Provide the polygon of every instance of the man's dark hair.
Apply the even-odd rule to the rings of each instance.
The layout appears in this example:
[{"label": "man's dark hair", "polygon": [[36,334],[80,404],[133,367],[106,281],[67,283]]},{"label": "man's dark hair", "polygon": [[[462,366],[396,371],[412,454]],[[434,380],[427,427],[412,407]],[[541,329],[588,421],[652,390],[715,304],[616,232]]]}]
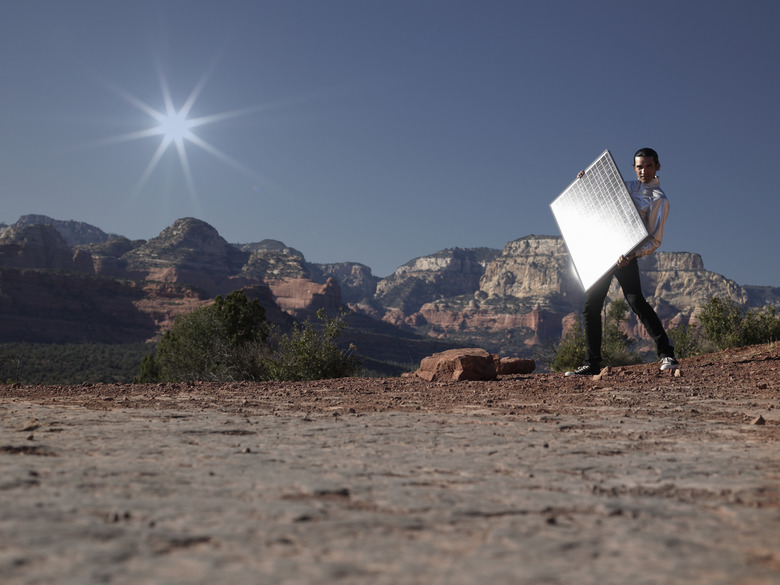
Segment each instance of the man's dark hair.
[{"label": "man's dark hair", "polygon": [[652,157],[657,165],[660,165],[657,152],[654,149],[647,147],[639,149],[635,154],[633,158],[640,157]]}]

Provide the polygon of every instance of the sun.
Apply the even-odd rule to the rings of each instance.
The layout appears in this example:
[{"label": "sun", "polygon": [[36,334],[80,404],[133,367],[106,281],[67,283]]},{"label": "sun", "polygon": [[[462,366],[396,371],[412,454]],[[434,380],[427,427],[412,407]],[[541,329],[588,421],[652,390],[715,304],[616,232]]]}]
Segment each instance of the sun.
[{"label": "sun", "polygon": [[159,66],[158,73],[161,90],[163,107],[159,109],[154,108],[118,86],[107,84],[110,90],[127,102],[149,116],[156,124],[150,127],[104,140],[99,144],[122,142],[158,137],[160,140],[146,167],[142,173],[133,191],[134,196],[138,194],[159,165],[164,155],[172,145],[176,149],[192,203],[198,208],[200,207],[187,151],[187,145],[192,145],[204,150],[220,161],[247,175],[254,181],[260,179],[259,175],[199,136],[194,130],[198,127],[257,112],[262,106],[250,107],[197,117],[191,117],[192,110],[208,79],[208,70],[201,78],[180,107],[176,107],[166,78]]},{"label": "sun", "polygon": [[190,137],[190,129],[193,123],[187,119],[185,115],[179,112],[175,112],[161,117],[159,129],[165,140],[176,143]]}]

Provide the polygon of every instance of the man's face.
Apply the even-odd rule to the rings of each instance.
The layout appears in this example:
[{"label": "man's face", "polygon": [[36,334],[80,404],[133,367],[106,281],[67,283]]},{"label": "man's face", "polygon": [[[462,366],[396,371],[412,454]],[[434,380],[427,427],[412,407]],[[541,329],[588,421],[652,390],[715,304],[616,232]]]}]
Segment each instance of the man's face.
[{"label": "man's face", "polygon": [[645,183],[649,183],[655,178],[657,170],[659,169],[660,165],[656,163],[652,157],[640,157],[635,157],[634,169],[640,182]]}]

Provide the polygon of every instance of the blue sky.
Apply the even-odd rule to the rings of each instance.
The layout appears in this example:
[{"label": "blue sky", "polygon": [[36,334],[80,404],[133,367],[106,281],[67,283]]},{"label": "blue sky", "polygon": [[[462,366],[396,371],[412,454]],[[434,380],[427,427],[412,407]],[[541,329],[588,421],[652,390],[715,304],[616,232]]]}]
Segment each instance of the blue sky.
[{"label": "blue sky", "polygon": [[[662,250],[700,252],[707,268],[743,284],[780,286],[778,173],[780,105],[780,1],[691,2],[424,0],[27,1],[0,3],[0,202],[0,222],[11,223],[27,212],[84,221],[131,238],[150,239],[178,218],[195,216],[211,224],[231,243],[276,239],[300,250],[312,262],[357,261],[384,277],[410,259],[452,247],[502,247],[507,242],[529,234],[559,234],[548,204],[604,149],[610,148],[625,179],[632,179],[631,158],[637,148],[650,145],[660,152],[662,185],[672,204]],[[184,139],[183,158],[172,144],[155,159],[162,136],[130,137],[161,124],[150,114],[166,111],[165,92],[176,111],[185,106],[197,142]]]}]

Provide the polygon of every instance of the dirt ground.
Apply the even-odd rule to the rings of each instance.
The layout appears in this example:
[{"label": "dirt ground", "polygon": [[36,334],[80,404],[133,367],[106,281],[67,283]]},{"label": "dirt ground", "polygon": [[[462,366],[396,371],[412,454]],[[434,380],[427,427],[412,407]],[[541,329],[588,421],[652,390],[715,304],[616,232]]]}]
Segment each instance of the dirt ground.
[{"label": "dirt ground", "polygon": [[0,577],[4,584],[71,583],[492,583],[780,583],[780,342],[682,360],[678,376],[653,364],[611,369],[598,378],[565,378],[559,374],[533,374],[483,382],[428,382],[412,378],[374,379],[358,378],[288,383],[37,386],[0,386]]}]

